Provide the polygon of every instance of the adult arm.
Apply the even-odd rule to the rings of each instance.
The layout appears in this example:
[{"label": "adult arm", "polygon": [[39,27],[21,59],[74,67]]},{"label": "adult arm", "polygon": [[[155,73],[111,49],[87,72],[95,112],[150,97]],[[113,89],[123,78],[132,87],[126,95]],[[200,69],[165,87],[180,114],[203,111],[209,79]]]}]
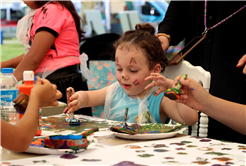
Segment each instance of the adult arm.
[{"label": "adult arm", "polygon": [[245,105],[232,102],[221,99],[214,96],[210,95],[208,99],[208,104],[202,108],[204,109],[199,111],[201,111],[211,117],[222,123],[235,130],[245,135],[246,135],[246,107]]},{"label": "adult arm", "polygon": [[18,66],[16,68],[14,72],[14,75],[18,81],[22,80],[23,78],[23,72],[26,70],[32,70],[34,71],[40,64],[42,62],[53,43],[54,43],[55,37],[54,35],[46,31],[40,31],[35,35],[34,40],[31,47],[29,51],[23,58],[20,62]]},{"label": "adult arm", "polygon": [[[237,131],[241,133],[246,135],[246,107],[245,105],[232,102],[221,99],[210,94],[198,83],[194,80],[190,78],[185,79],[187,80],[180,80],[182,85],[183,92],[181,94],[179,102],[183,103],[190,107],[198,110],[215,119],[220,122]],[[175,80],[179,80],[180,76],[175,79]]]}]

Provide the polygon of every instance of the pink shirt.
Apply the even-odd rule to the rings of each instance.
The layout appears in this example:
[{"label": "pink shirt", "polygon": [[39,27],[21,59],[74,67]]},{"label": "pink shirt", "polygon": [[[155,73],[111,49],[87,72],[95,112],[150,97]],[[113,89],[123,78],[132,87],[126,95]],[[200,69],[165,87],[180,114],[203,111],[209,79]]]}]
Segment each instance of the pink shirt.
[{"label": "pink shirt", "polygon": [[28,42],[33,42],[34,37],[37,32],[42,31],[47,31],[51,33],[56,37],[53,44],[42,62],[35,71],[35,73],[42,73],[47,71],[52,72],[60,68],[62,68],[80,63],[79,56],[80,56],[79,47],[79,38],[75,22],[72,16],[69,11],[58,3],[54,2],[56,4],[50,3],[42,7],[38,10],[33,18],[33,25],[30,34],[32,40]]}]

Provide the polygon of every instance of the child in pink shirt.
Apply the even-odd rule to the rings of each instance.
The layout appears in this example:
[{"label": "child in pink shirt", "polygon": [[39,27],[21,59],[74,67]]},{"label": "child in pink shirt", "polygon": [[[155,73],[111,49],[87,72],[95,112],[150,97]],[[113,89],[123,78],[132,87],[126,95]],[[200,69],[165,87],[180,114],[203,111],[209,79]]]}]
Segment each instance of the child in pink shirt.
[{"label": "child in pink shirt", "polygon": [[[25,47],[25,53],[17,57],[1,63],[1,67],[11,67],[16,68],[14,74],[18,81],[22,80],[23,71],[28,70],[33,70],[36,76],[47,79],[52,83],[57,85],[57,89],[62,92],[63,96],[59,101],[66,102],[66,88],[72,86],[76,91],[81,90],[88,90],[86,79],[83,77],[79,68],[80,60],[79,44],[83,36],[84,31],[80,27],[80,18],[76,11],[72,1],[22,1],[34,10],[28,14],[19,21],[17,27],[17,37]],[[79,114],[92,115],[91,108],[80,109]]]}]

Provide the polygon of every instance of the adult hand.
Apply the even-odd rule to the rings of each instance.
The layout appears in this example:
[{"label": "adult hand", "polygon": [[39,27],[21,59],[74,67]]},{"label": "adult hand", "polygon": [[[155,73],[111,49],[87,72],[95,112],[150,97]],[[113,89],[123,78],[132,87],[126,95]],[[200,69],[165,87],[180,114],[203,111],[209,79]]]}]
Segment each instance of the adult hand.
[{"label": "adult hand", "polygon": [[169,47],[169,39],[165,36],[159,36],[158,39],[160,40],[162,47],[163,51],[166,52]]},{"label": "adult hand", "polygon": [[179,76],[175,78],[175,83],[177,83],[179,79],[180,81],[182,86],[182,90],[180,93],[180,98],[177,102],[185,104],[190,107],[197,110],[203,110],[204,107],[206,107],[206,104],[209,103],[208,100],[211,95],[197,82],[194,80],[190,78],[186,78],[186,80],[180,80],[181,76]]},{"label": "adult hand", "polygon": [[38,77],[36,81],[36,85],[34,87],[31,91],[31,93],[30,98],[34,100],[39,100],[40,107],[49,106],[57,106],[58,104],[57,98],[58,99],[62,97],[62,93],[58,90],[56,85],[52,84],[47,80],[45,79],[41,79]]},{"label": "adult hand", "polygon": [[243,74],[246,74],[246,53],[238,62],[237,67],[242,67],[245,63],[245,67],[243,69]]},{"label": "adult hand", "polygon": [[155,92],[154,96],[158,96],[160,93],[165,91],[170,88],[174,86],[174,81],[170,79],[168,79],[164,76],[158,73],[151,73],[151,76],[146,77],[145,79],[146,81],[151,80],[153,81],[144,88],[146,89],[151,88],[155,86],[157,86],[160,88]]}]

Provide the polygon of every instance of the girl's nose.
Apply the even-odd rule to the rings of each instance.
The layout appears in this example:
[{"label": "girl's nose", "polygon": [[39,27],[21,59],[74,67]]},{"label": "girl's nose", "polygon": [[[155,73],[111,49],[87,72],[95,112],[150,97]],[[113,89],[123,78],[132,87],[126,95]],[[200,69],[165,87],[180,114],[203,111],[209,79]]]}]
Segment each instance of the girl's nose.
[{"label": "girl's nose", "polygon": [[123,74],[122,76],[123,77],[121,78],[126,80],[130,78],[128,76]]}]

